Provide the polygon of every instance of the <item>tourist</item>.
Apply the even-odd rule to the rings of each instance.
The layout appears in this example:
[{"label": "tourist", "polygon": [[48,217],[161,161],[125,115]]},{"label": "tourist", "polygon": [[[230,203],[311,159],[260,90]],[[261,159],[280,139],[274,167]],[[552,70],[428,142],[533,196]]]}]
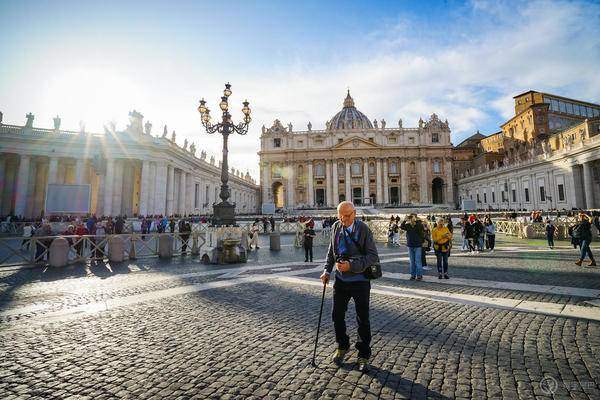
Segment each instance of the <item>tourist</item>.
[{"label": "tourist", "polygon": [[35,230],[34,230],[33,226],[29,223],[25,223],[24,227],[23,228],[23,233],[22,237],[23,237],[21,244],[21,248],[25,247],[28,252],[30,248],[31,237],[33,236]]},{"label": "tourist", "polygon": [[263,231],[265,234],[268,233],[268,221],[266,217],[266,216],[262,218],[263,230]]},{"label": "tourist", "polygon": [[424,236],[422,223],[415,214],[410,214],[405,219],[400,226],[400,229],[406,231],[406,239],[409,252],[409,260],[410,264],[409,268],[410,272],[410,280],[422,280],[422,268],[421,261],[422,263],[421,255]]},{"label": "tourist", "polygon": [[[431,270],[427,263],[426,255],[431,249],[432,242],[431,237],[431,232],[429,228],[429,223],[425,222],[423,224],[423,237],[421,257],[421,264],[423,270]],[[433,216],[429,219],[434,218]]]},{"label": "tourist", "polygon": [[183,255],[187,254],[188,241],[191,233],[191,226],[189,222],[185,219],[183,218],[179,221],[179,225],[178,227],[179,233],[182,243],[181,251]]},{"label": "tourist", "polygon": [[95,251],[95,259],[103,260],[105,252],[105,245],[104,241],[106,236],[105,223],[104,221],[101,221],[96,224],[95,243],[96,248]]},{"label": "tourist", "polygon": [[477,252],[483,252],[484,248],[485,229],[484,226],[479,218],[476,218],[474,223],[473,226],[473,232],[474,244],[477,248]]},{"label": "tourist", "polygon": [[486,249],[490,249],[490,252],[494,252],[495,244],[496,229],[494,224],[490,217],[488,215],[485,220],[484,228],[485,232],[486,242]]},{"label": "tourist", "polygon": [[313,262],[313,240],[316,236],[315,231],[310,223],[307,223],[305,228],[303,232],[303,245],[305,252],[305,262]]},{"label": "tourist", "polygon": [[448,270],[448,260],[452,238],[452,234],[446,226],[444,226],[444,220],[440,218],[437,221],[436,225],[432,231],[432,235],[433,245],[437,261],[438,279],[449,279]]},{"label": "tourist", "polygon": [[575,263],[576,265],[581,266],[587,255],[590,259],[589,266],[597,266],[590,247],[592,239],[591,224],[588,217],[584,212],[579,214],[580,219],[578,225],[574,228],[573,232],[573,236],[579,240],[580,244],[580,255],[579,259]]},{"label": "tourist", "polygon": [[80,222],[78,222],[74,233],[77,235],[76,241],[74,246],[78,257],[82,257],[84,248],[84,240],[83,236],[88,234],[87,228]]},{"label": "tourist", "polygon": [[274,232],[275,230],[275,220],[272,214],[269,219],[269,220],[271,227],[271,232]]},{"label": "tourist", "polygon": [[253,223],[251,227],[250,232],[251,238],[250,236],[251,241],[250,242],[249,249],[252,250],[253,245],[257,251],[259,248],[259,231],[260,233],[259,222],[257,218],[254,223]]},{"label": "tourist", "polygon": [[555,227],[549,217],[546,221],[545,231],[547,242],[550,249],[553,249],[554,245],[554,239],[556,232],[556,225]]},{"label": "tourist", "polygon": [[354,299],[358,328],[358,339],[354,347],[358,350],[357,364],[360,372],[368,372],[368,361],[371,356],[371,332],[369,314],[369,304],[371,284],[368,278],[364,275],[364,271],[372,265],[380,263],[376,245],[369,227],[363,222],[357,219],[354,205],[350,202],[344,201],[339,204],[337,208],[340,221],[335,223],[333,227],[324,270],[320,277],[324,285],[328,284],[332,271],[335,266],[335,277],[333,297],[333,309],[332,316],[337,344],[337,348],[332,359],[336,365],[341,366],[350,347],[350,339],[346,332],[345,315],[350,299]]},{"label": "tourist", "polygon": [[171,217],[169,221],[169,229],[171,234],[173,234],[175,231],[176,223],[174,217]]}]

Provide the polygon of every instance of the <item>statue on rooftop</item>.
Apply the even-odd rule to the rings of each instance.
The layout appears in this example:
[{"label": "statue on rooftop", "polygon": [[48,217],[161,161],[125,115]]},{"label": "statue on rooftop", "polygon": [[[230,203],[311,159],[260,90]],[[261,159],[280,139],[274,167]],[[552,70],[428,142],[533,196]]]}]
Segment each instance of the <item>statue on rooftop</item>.
[{"label": "statue on rooftop", "polygon": [[53,120],[54,126],[54,128],[57,132],[60,128],[61,122],[61,118],[57,115]]},{"label": "statue on rooftop", "polygon": [[381,128],[384,129],[385,129],[386,125],[386,123],[385,119],[382,119],[381,122]]},{"label": "statue on rooftop", "polygon": [[147,121],[144,126],[145,130],[145,134],[149,135],[151,134],[152,124],[151,125],[150,121]]},{"label": "statue on rooftop", "polygon": [[175,130],[172,131],[171,140],[174,144],[176,140],[176,134]]},{"label": "statue on rooftop", "polygon": [[166,138],[168,133],[167,129],[167,125],[164,125],[164,127],[162,137],[165,138]]},{"label": "statue on rooftop", "polygon": [[34,127],[33,126],[34,115],[31,112],[26,115],[26,119],[27,119],[25,127],[30,128]]},{"label": "statue on rooftop", "polygon": [[195,157],[196,149],[195,142],[194,144],[193,142],[190,146],[190,151]]},{"label": "statue on rooftop", "polygon": [[187,137],[185,140],[184,138],[184,142],[183,149],[184,151],[187,150],[188,142]]},{"label": "statue on rooftop", "polygon": [[310,131],[312,130],[312,125],[310,121],[309,120],[307,127],[309,132]]}]

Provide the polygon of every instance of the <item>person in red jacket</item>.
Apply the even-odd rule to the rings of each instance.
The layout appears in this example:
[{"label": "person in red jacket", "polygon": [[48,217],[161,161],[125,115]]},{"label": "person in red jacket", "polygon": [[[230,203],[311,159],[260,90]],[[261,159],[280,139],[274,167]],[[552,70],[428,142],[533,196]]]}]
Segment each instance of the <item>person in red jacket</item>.
[{"label": "person in red jacket", "polygon": [[87,235],[88,231],[84,224],[80,222],[78,222],[75,230],[75,234],[80,237],[76,238],[77,242],[75,245],[76,252],[78,257],[82,257],[83,244],[84,242],[82,236]]}]

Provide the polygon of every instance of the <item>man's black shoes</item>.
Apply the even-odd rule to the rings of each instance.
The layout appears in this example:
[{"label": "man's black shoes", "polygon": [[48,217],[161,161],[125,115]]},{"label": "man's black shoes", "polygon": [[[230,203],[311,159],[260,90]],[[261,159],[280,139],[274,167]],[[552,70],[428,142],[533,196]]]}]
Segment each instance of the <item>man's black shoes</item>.
[{"label": "man's black shoes", "polygon": [[340,349],[338,348],[335,352],[332,358],[332,360],[337,366],[341,366],[343,363],[345,356],[348,351],[348,349]]},{"label": "man's black shoes", "polygon": [[359,357],[357,360],[358,370],[362,373],[366,373],[369,371],[369,367],[368,360],[367,358]]}]

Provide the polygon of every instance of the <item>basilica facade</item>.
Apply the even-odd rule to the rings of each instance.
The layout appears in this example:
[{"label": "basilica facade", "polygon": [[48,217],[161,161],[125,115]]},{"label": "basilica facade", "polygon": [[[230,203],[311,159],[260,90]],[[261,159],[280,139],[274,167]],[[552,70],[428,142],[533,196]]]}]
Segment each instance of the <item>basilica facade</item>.
[{"label": "basilica facade", "polygon": [[[201,150],[196,155],[196,146],[185,141],[178,146],[174,130],[169,136],[165,125],[161,136],[152,136],[150,122],[143,123],[143,116],[134,110],[130,115],[130,125],[123,131],[117,131],[114,126],[105,127],[105,133],[88,133],[83,125],[78,132],[60,129],[60,118],[54,118],[54,129],[33,127],[34,116],[29,113],[25,125],[4,124],[0,112],[0,215],[19,215],[28,218],[36,218],[45,213],[45,203],[48,185],[89,185],[90,195],[89,213],[99,215],[167,215],[212,214],[212,203],[220,202],[219,195],[221,170],[220,163]],[[237,214],[255,214],[260,206],[259,187],[249,174],[232,168],[229,175],[230,202],[235,203]]]},{"label": "basilica facade", "polygon": [[313,130],[310,121],[304,131],[294,131],[291,124],[285,126],[277,119],[270,128],[263,127],[261,137],[260,159],[262,203],[274,203],[277,208],[291,209],[321,207],[332,207],[345,200],[351,201],[358,205],[396,206],[405,205],[441,205],[454,207],[456,203],[453,179],[453,149],[448,121],[441,121],[434,113],[427,121],[419,120],[418,127],[404,127],[401,119],[395,127],[388,126],[385,120],[372,121],[355,107],[354,100],[348,92],[343,104],[343,108],[328,121],[324,130]]}]

